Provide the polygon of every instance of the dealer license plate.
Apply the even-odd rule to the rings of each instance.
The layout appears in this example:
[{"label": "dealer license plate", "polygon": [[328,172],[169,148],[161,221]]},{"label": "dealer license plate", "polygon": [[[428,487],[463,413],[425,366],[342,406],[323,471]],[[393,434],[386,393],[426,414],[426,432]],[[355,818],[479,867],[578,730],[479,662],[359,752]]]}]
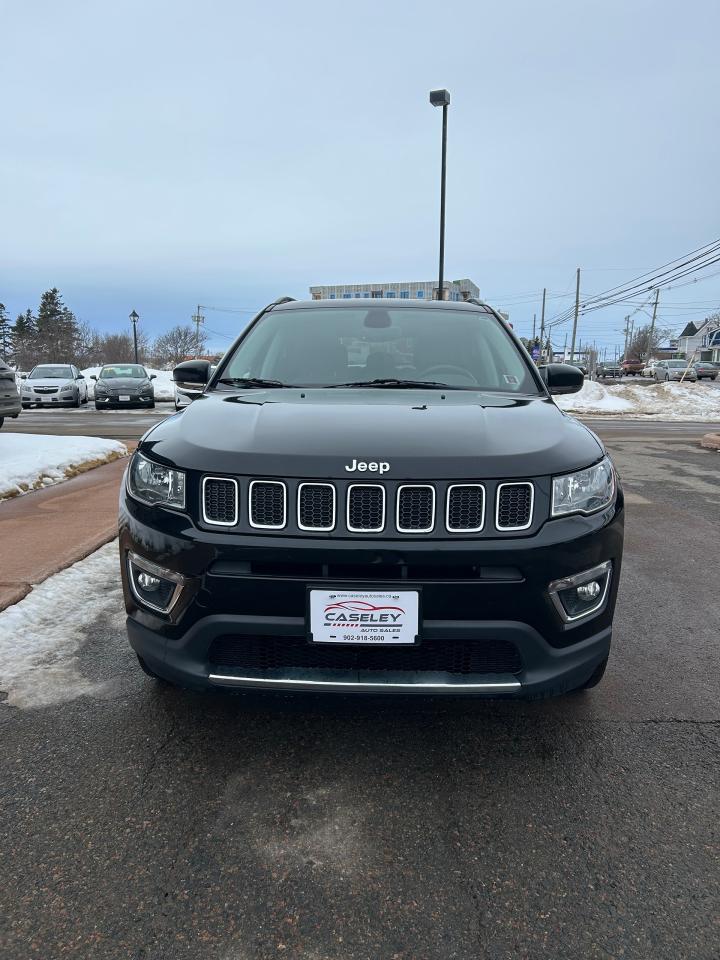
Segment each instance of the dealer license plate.
[{"label": "dealer license plate", "polygon": [[128,395],[120,395],[118,399],[122,402],[129,402],[132,398]]},{"label": "dealer license plate", "polygon": [[311,589],[310,594],[310,634],[313,642],[320,643],[375,645],[412,645],[417,641],[419,618],[419,595],[417,591],[390,591],[386,592],[350,591],[328,591]]}]

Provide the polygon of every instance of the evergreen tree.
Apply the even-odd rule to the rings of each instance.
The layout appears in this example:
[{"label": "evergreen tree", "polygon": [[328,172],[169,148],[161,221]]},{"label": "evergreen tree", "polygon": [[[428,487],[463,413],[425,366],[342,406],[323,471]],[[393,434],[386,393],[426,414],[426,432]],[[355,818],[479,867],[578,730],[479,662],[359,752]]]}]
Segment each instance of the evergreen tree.
[{"label": "evergreen tree", "polygon": [[57,288],[53,288],[42,295],[36,322],[37,334],[36,342],[37,350],[37,362],[72,362],[78,338],[78,324],[73,314],[63,303],[62,298]]},{"label": "evergreen tree", "polygon": [[31,310],[29,309],[23,314],[18,315],[13,328],[13,336],[14,358],[17,368],[24,371],[28,371],[36,364],[36,349],[37,329],[36,322]]},{"label": "evergreen tree", "polygon": [[4,359],[8,364],[13,358],[13,331],[11,323],[4,304],[0,303],[0,359]]}]

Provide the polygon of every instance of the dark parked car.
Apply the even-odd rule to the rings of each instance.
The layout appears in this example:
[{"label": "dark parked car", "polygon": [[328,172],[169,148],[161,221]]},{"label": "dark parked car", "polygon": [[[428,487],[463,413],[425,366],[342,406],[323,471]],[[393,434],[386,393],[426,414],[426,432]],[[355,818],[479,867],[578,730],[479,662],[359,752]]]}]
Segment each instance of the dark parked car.
[{"label": "dark parked car", "polygon": [[694,367],[698,380],[703,379],[708,379],[715,380],[717,377],[719,372],[718,367],[715,363],[708,361],[699,361],[694,364]]},{"label": "dark parked car", "polygon": [[605,362],[597,365],[596,372],[596,378],[619,378],[622,376],[623,372],[620,364],[611,362]]},{"label": "dark parked car", "polygon": [[615,470],[602,443],[588,428],[558,409],[551,395],[577,392],[584,381],[579,369],[558,363],[538,369],[500,315],[481,302],[281,301],[266,307],[234,343],[211,378],[206,361],[190,361],[175,367],[175,382],[198,397],[183,413],[160,422],[142,438],[128,468],[120,502],[120,557],[129,639],[146,673],[187,687],[541,697],[596,685],[608,660],[623,544],[623,497]]},{"label": "dark parked car", "polygon": [[143,365],[133,364],[104,365],[97,376],[93,375],[91,379],[96,381],[94,392],[96,410],[122,406],[127,407],[134,406],[151,408],[155,407],[154,389],[151,381],[156,378],[155,374],[149,376]]},{"label": "dark parked car", "polygon": [[4,361],[0,360],[0,427],[2,427],[5,418],[16,418],[21,411],[22,406],[19,392],[17,388],[15,373]]}]

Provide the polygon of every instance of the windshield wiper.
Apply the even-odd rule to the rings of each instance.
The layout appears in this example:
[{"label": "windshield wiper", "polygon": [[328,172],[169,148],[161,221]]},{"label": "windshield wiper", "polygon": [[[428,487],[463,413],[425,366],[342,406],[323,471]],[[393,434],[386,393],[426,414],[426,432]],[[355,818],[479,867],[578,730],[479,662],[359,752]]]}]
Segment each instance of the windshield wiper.
[{"label": "windshield wiper", "polygon": [[359,381],[344,383],[326,385],[326,388],[384,387],[402,389],[422,388],[439,389],[463,389],[459,387],[454,387],[443,382],[390,378],[379,378],[367,381]]},{"label": "windshield wiper", "polygon": [[252,377],[230,377],[228,378],[221,378],[218,382],[222,384],[240,387],[241,388],[278,388],[289,387],[293,385],[277,380]]}]

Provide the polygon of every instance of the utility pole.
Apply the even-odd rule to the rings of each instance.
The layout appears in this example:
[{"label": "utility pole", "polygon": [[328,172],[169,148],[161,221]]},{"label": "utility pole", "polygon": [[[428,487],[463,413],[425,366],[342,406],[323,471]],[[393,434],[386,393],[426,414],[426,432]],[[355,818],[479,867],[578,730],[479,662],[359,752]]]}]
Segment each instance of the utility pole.
[{"label": "utility pole", "polygon": [[204,322],[205,318],[200,312],[200,305],[198,305],[196,314],[191,318],[196,325],[196,356],[200,356],[200,324]]},{"label": "utility pole", "polygon": [[647,356],[646,360],[650,360],[650,354],[653,349],[653,341],[659,296],[659,287],[656,291],[656,295],[653,310],[651,325],[648,341]]},{"label": "utility pole", "polygon": [[625,335],[623,357],[627,360],[628,346],[628,341],[630,325],[630,317],[629,315],[625,317]]},{"label": "utility pole", "polygon": [[567,358],[567,330],[565,334],[565,335],[563,351],[563,362],[566,362]]},{"label": "utility pole", "polygon": [[571,355],[570,362],[574,362],[576,336],[579,314],[580,282],[580,268],[577,268],[576,283],[576,291],[575,308],[572,333],[571,348]]},{"label": "utility pole", "polygon": [[541,326],[540,335],[541,343],[545,344],[544,343],[545,323],[545,316],[546,294],[546,288],[544,288],[543,291],[542,307],[541,318]]},{"label": "utility pole", "polygon": [[532,338],[534,342],[536,335],[536,315],[534,312],[533,317],[533,329]]}]

